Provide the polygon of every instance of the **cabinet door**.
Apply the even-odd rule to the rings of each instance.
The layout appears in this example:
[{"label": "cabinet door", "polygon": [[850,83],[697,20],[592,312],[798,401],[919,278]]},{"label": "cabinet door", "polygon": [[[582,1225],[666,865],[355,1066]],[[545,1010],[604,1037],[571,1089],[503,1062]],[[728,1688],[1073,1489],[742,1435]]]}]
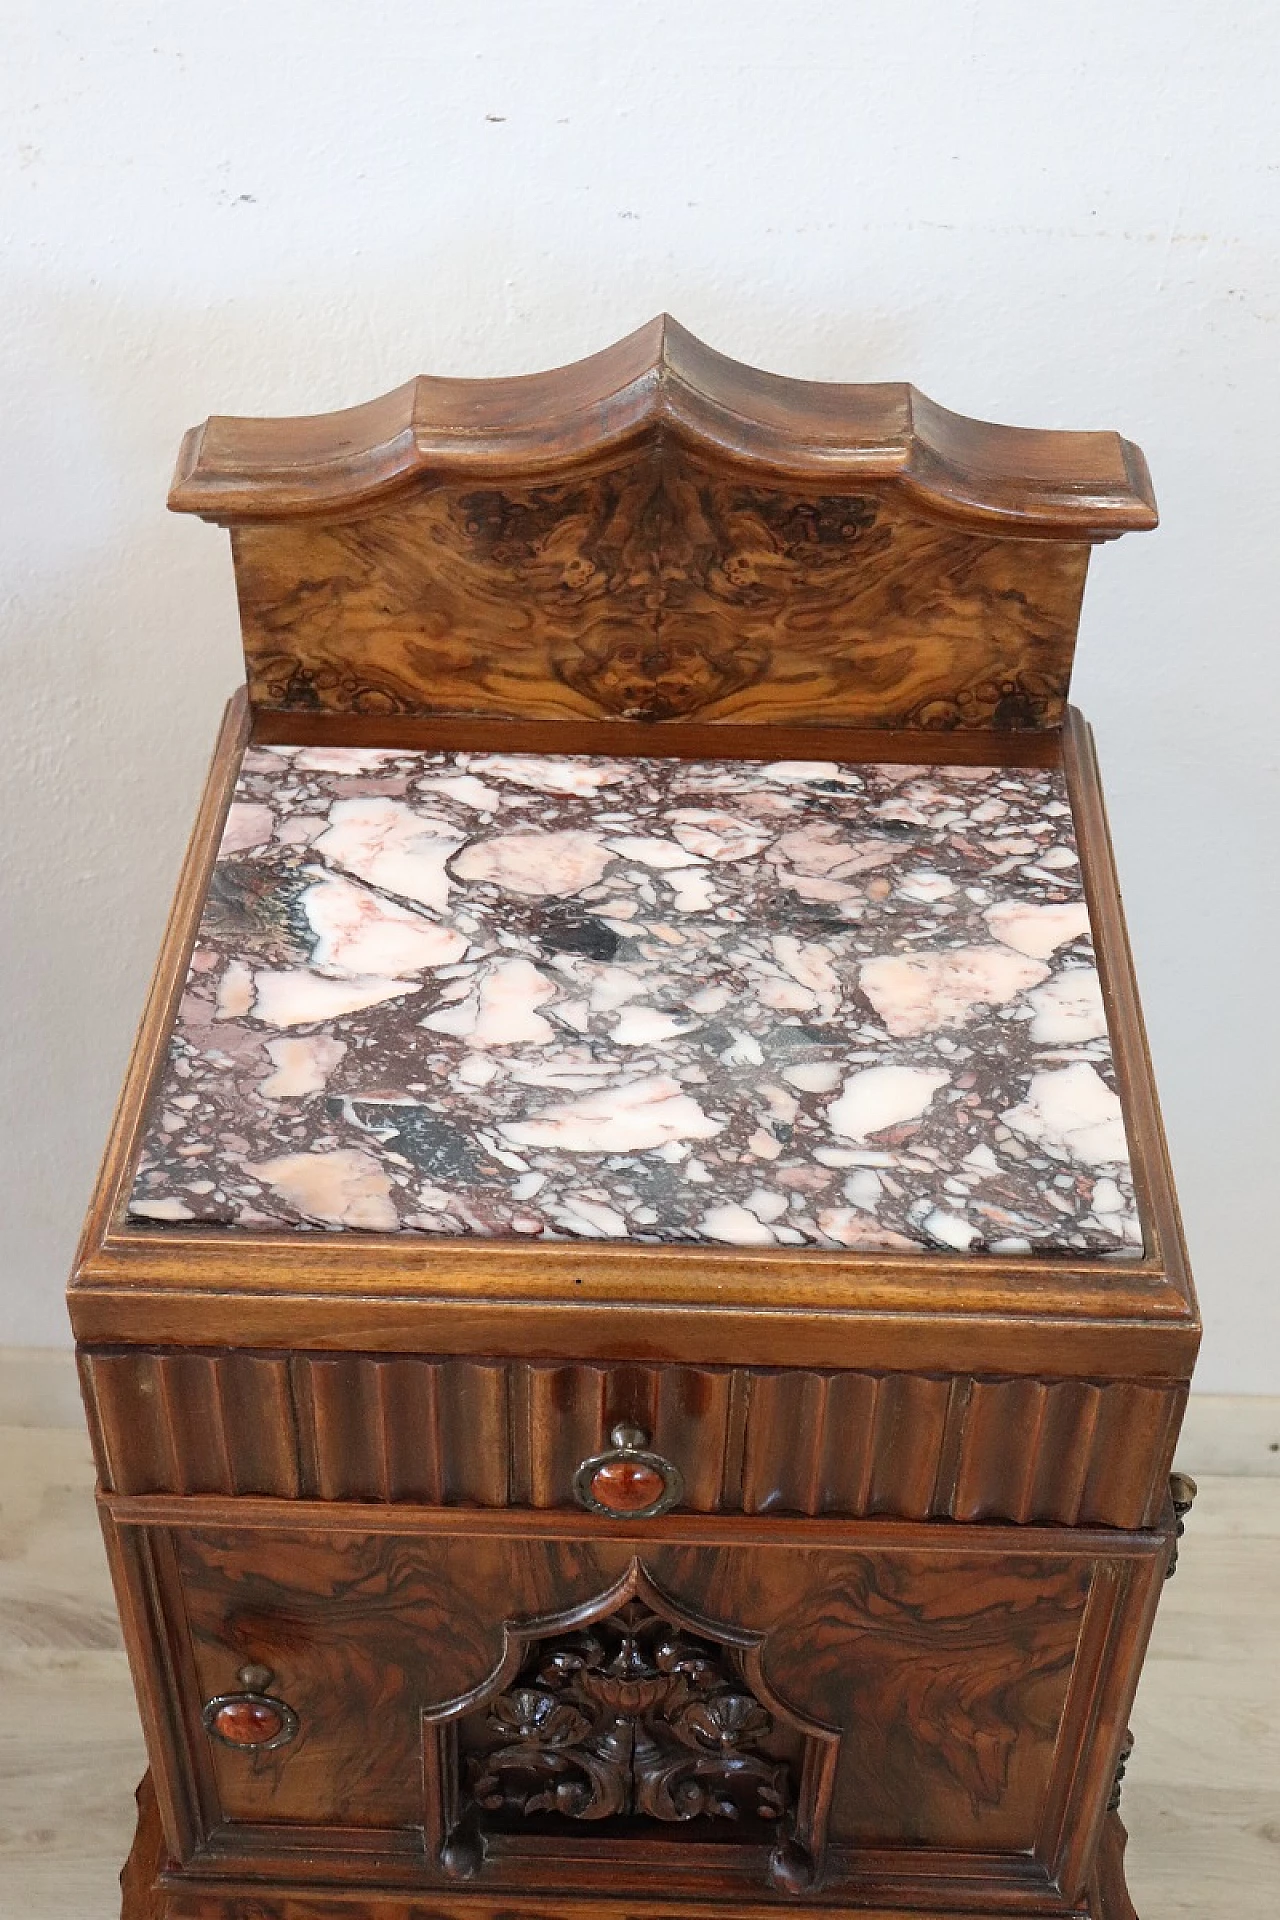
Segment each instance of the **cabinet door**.
[{"label": "cabinet door", "polygon": [[398,1885],[468,1879],[480,1886],[651,1885],[655,1870],[680,1891],[846,1889],[850,1897],[936,1900],[959,1881],[997,1883],[1010,1903],[1054,1907],[1075,1898],[1089,1871],[1165,1560],[1168,1536],[935,1525],[667,1518],[629,1523],[535,1515],[384,1511],[241,1502],[233,1524],[188,1523],[190,1509],[168,1502],[160,1525],[135,1501],[116,1531],[115,1553],[136,1621],[150,1620],[136,1647],[170,1843],[191,1873],[250,1858],[283,1881],[375,1873]]}]

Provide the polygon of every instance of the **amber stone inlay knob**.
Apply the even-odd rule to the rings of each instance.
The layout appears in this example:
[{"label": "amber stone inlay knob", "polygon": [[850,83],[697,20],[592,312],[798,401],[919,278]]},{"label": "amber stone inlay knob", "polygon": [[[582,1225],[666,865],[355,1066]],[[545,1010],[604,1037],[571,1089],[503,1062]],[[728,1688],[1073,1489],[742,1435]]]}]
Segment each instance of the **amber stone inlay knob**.
[{"label": "amber stone inlay knob", "polygon": [[590,1480],[590,1490],[598,1504],[616,1512],[633,1513],[653,1506],[660,1501],[666,1489],[666,1480],[661,1472],[643,1461],[619,1457],[606,1461],[597,1468]]},{"label": "amber stone inlay knob", "polygon": [[264,1694],[247,1692],[215,1697],[206,1703],[202,1715],[205,1728],[222,1743],[238,1749],[268,1749],[283,1745],[295,1736],[298,1726],[297,1716],[285,1702]]},{"label": "amber stone inlay knob", "polygon": [[636,1427],[622,1423],[613,1429],[611,1450],[584,1460],[575,1477],[575,1495],[590,1510],[614,1516],[652,1517],[668,1510],[681,1498],[682,1478],[676,1466],[648,1449],[646,1433]]},{"label": "amber stone inlay knob", "polygon": [[213,1716],[213,1727],[220,1737],[231,1744],[243,1746],[259,1746],[275,1738],[283,1729],[283,1717],[278,1709],[264,1701],[243,1698],[224,1701]]}]

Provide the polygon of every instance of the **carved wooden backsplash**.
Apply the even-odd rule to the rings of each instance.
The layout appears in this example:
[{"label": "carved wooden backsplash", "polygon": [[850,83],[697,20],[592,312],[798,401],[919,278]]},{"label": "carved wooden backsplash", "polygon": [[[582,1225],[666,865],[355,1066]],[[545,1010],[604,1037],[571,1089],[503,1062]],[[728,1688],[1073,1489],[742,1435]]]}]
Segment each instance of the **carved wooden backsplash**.
[{"label": "carved wooden backsplash", "polygon": [[716,721],[1016,730],[1056,727],[1064,711],[1090,544],[1156,522],[1143,456],[1115,434],[1044,433],[982,425],[944,412],[904,385],[840,387],[763,375],[712,352],[669,321],[659,321],[592,359],[550,374],[500,381],[420,380],[366,407],[304,421],[211,420],[185,441],[170,505],[231,525],[251,702],[260,709],[407,716],[447,714],[566,720]]}]

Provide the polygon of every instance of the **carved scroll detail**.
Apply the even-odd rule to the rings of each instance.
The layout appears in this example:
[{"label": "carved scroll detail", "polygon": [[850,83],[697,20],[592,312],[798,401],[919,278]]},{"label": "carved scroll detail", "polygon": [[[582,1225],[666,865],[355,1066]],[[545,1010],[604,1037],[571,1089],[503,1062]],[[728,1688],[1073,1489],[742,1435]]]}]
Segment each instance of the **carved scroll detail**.
[{"label": "carved scroll detail", "polygon": [[773,1718],[739,1677],[731,1651],[676,1629],[640,1601],[633,1600],[589,1629],[535,1643],[516,1683],[490,1705],[488,1719],[497,1744],[469,1761],[470,1792],[485,1810],[527,1815],[548,1811],[588,1820],[635,1812],[666,1822],[705,1817],[778,1822],[795,1799],[789,1769],[758,1751],[773,1729]]},{"label": "carved scroll detail", "polygon": [[467,1695],[425,1713],[429,1828],[438,1862],[453,1877],[471,1877],[484,1864],[486,1835],[502,1834],[505,1851],[518,1850],[522,1825],[552,1818],[597,1822],[617,1817],[679,1830],[697,1821],[699,1836],[759,1844],[771,1884],[788,1893],[802,1892],[816,1880],[839,1735],[797,1716],[771,1694],[760,1671],[761,1636],[686,1615],[634,1561],[622,1583],[571,1615],[507,1625],[507,1656],[490,1679]]},{"label": "carved scroll detail", "polygon": [[1111,1791],[1107,1805],[1107,1812],[1112,1813],[1118,1812],[1121,1802],[1124,1782],[1128,1764],[1132,1755],[1135,1742],[1132,1729],[1126,1731],[1119,1755]]}]

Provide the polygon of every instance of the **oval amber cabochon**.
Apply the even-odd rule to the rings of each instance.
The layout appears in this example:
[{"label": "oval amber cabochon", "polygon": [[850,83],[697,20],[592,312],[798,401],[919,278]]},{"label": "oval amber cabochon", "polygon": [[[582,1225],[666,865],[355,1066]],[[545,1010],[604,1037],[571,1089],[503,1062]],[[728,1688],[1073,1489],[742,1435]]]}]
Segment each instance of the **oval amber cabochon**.
[{"label": "oval amber cabochon", "polygon": [[634,1513],[655,1505],[666,1491],[666,1478],[652,1465],[642,1460],[620,1458],[607,1461],[597,1468],[590,1481],[590,1493],[600,1506],[619,1513]]}]

